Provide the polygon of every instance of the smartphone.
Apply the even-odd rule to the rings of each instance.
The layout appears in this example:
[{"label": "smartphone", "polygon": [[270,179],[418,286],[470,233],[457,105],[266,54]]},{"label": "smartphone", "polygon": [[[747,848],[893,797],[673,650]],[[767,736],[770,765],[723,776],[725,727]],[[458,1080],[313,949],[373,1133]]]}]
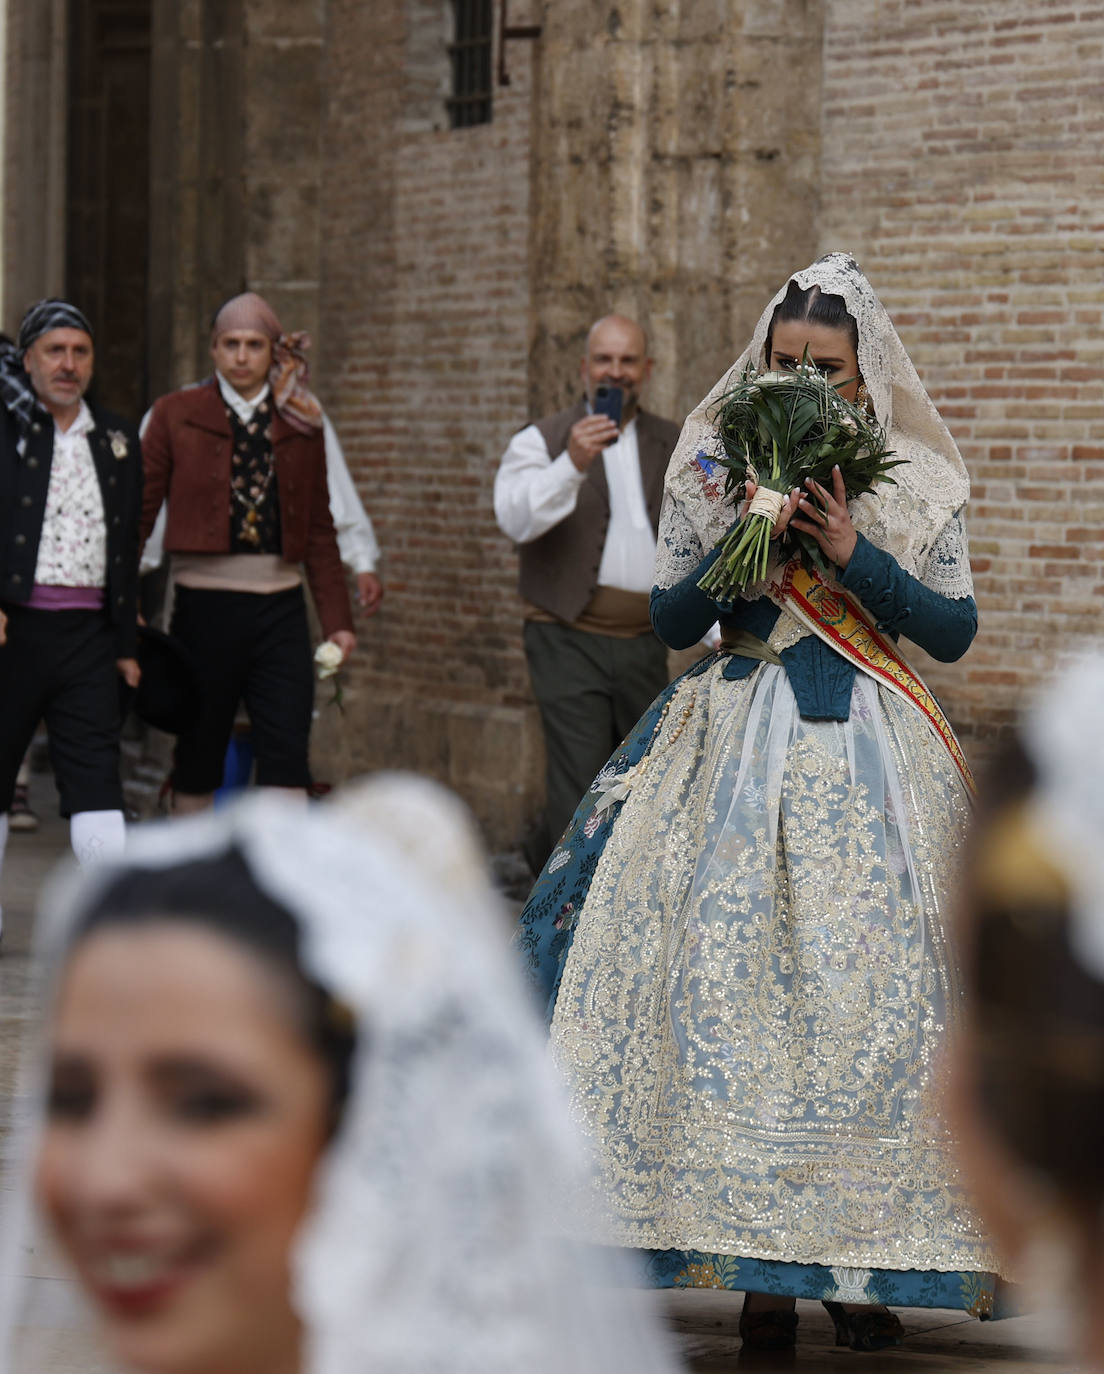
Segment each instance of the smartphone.
[{"label": "smartphone", "polygon": [[594,414],[600,414],[608,416],[620,429],[621,425],[623,398],[623,393],[620,387],[600,383],[595,389],[592,409]]}]

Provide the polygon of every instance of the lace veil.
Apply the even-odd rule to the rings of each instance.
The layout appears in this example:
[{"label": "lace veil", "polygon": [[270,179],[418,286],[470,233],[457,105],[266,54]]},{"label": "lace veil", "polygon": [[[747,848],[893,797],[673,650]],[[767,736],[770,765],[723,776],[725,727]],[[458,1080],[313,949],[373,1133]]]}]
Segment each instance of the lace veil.
[{"label": "lace veil", "polygon": [[[507,948],[508,925],[491,890],[471,824],[461,805],[433,784],[409,776],[385,775],[357,787],[342,801],[310,809],[262,794],[216,816],[140,827],[126,856],[127,865],[157,868],[239,847],[258,883],[292,912],[302,926],[306,970],[356,1015],[358,1046],[342,1125],[317,1170],[315,1206],[303,1226],[294,1258],[294,1295],[308,1334],[304,1374],[431,1374],[604,1373],[617,1368],[661,1374],[677,1369],[661,1332],[632,1296],[611,1283],[603,1258],[565,1243],[573,1198],[585,1178],[544,1040]],[[15,1274],[26,1272],[34,1228],[25,1187],[41,1121],[42,1082],[27,1083],[29,1109],[18,1134],[23,1184],[8,1199],[3,1231],[0,1371],[43,1369],[32,1353],[12,1364],[12,1329],[34,1325]],[[46,955],[56,968],[70,930],[106,880],[104,872],[67,877],[44,901]]]},{"label": "lace veil", "polygon": [[1038,776],[1029,809],[1029,818],[1071,888],[1071,943],[1080,965],[1093,977],[1104,983],[1104,849],[1100,843],[1104,828],[1104,788],[1100,787],[1104,753],[1097,723],[1104,694],[1104,645],[1094,641],[1080,648],[1072,662],[1043,691],[1021,726],[1022,738]]},{"label": "lace veil", "polygon": [[[834,251],[792,276],[804,290],[815,284],[824,292],[841,296],[858,327],[858,362],[877,416],[887,432],[889,447],[907,463],[892,472],[898,485],[883,484],[876,492],[849,503],[853,523],[874,545],[892,554],[905,570],[928,582],[928,565],[934,561],[941,566],[931,569],[934,589],[954,598],[973,594],[968,561],[964,556],[964,539],[948,528],[969,497],[969,478],[957,446],[926,391],[886,311],[863,272],[849,254]],[[763,367],[766,334],[775,309],[786,293],[788,280],[764,309],[748,346],[687,419],[668,467],[656,581],[664,587],[686,574],[685,535],[692,532],[701,551],[709,550],[735,518],[731,502],[723,497],[723,472],[709,461],[719,450],[712,417],[717,402],[750,364]],[[749,600],[764,593],[761,585],[746,589]]]}]

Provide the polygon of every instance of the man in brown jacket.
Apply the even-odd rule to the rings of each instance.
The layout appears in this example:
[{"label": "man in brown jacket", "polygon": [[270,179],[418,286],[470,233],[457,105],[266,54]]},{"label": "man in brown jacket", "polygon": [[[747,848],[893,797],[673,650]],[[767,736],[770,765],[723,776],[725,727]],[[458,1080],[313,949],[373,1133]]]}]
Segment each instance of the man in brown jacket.
[{"label": "man in brown jacket", "polygon": [[258,785],[305,790],[310,784],[308,754],[314,678],[301,568],[305,570],[324,634],[346,658],[355,646],[350,606],[330,511],[320,407],[305,385],[305,336],[285,335],[273,311],[261,297],[247,292],[227,302],[215,317],[210,348],[216,374],[206,382],[162,397],[154,406],[142,445],[145,475],[141,538],[148,538],[163,500],[167,501],[165,549],[171,555],[176,597],[170,630],[192,651],[205,699],[198,726],[178,738],[173,774],[173,811],[181,814],[207,807],[222,779],[225,753],[239,702],[243,700],[251,721]]},{"label": "man in brown jacket", "polygon": [[[529,862],[538,869],[567,825],[578,802],[612,751],[667,682],[666,650],[652,631],[648,611],[665,470],[679,433],[678,425],[639,409],[639,395],[653,369],[643,331],[634,321],[613,314],[592,325],[580,370],[584,396],[573,407],[531,425],[514,436],[501,461],[495,484],[495,514],[501,529],[520,545],[519,589],[525,604],[525,648],[546,742],[546,837],[527,845]],[[620,391],[620,424],[593,409],[599,386]]]}]

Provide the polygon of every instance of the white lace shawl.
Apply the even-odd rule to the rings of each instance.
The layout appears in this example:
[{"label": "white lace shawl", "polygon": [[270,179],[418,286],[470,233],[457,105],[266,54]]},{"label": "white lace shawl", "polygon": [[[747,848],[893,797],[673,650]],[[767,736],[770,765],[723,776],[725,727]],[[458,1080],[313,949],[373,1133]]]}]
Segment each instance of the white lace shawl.
[{"label": "white lace shawl", "polygon": [[1104,981],[1104,845],[1104,791],[1100,781],[1104,763],[1104,745],[1098,725],[1101,701],[1104,697],[1104,646],[1097,640],[1077,645],[1072,660],[1044,686],[1022,723],[1021,736],[1038,775],[1028,808],[1028,819],[1042,840],[1052,861],[1063,871],[1072,891],[1070,943],[1081,967],[1098,981]]},{"label": "white lace shawl", "polygon": [[[673,1374],[678,1367],[652,1317],[611,1284],[604,1259],[564,1243],[580,1172],[576,1146],[539,1026],[507,944],[509,927],[491,890],[470,819],[457,801],[435,785],[410,776],[383,775],[353,790],[350,800],[313,808],[258,794],[217,815],[140,827],[125,862],[154,869],[238,846],[259,884],[296,916],[304,933],[304,966],[357,1018],[358,1046],[341,1128],[317,1169],[315,1202],[293,1255],[293,1294],[308,1336],[303,1374],[564,1374],[605,1374],[614,1369]],[[38,1070],[20,1140],[25,1185],[7,1200],[0,1256],[0,1370],[40,1370],[42,1364],[6,1362],[12,1331],[27,1303],[17,1295],[33,1229],[25,1182],[41,1124],[42,1076]],[[109,870],[72,877],[46,897],[47,940],[57,967],[70,930],[101,889]]]},{"label": "white lace shawl", "polygon": [[[958,448],[927,393],[887,313],[861,269],[847,253],[831,253],[792,276],[804,290],[813,285],[842,297],[858,328],[858,361],[877,417],[887,431],[888,445],[906,464],[893,470],[897,485],[882,484],[875,493],[859,498],[848,505],[856,528],[877,547],[893,555],[902,567],[934,590],[956,599],[973,593],[962,511],[969,497],[969,478]],[[712,419],[716,404],[749,364],[763,368],[766,335],[775,309],[786,293],[788,281],[765,307],[748,346],[686,420],[667,470],[656,574],[657,585],[667,588],[686,575],[727,530],[735,515],[731,500],[723,498],[724,472],[709,461],[721,450]],[[747,600],[762,595],[767,586],[760,583],[745,590]]]}]

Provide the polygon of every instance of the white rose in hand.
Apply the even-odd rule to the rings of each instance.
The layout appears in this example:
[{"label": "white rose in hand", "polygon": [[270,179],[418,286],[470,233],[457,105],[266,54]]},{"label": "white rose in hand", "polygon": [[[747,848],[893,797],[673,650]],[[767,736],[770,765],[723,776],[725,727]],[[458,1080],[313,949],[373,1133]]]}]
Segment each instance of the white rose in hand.
[{"label": "white rose in hand", "polygon": [[324,680],[335,675],[341,667],[344,657],[342,650],[337,644],[331,641],[325,641],[318,646],[314,654],[314,660],[319,680]]}]

